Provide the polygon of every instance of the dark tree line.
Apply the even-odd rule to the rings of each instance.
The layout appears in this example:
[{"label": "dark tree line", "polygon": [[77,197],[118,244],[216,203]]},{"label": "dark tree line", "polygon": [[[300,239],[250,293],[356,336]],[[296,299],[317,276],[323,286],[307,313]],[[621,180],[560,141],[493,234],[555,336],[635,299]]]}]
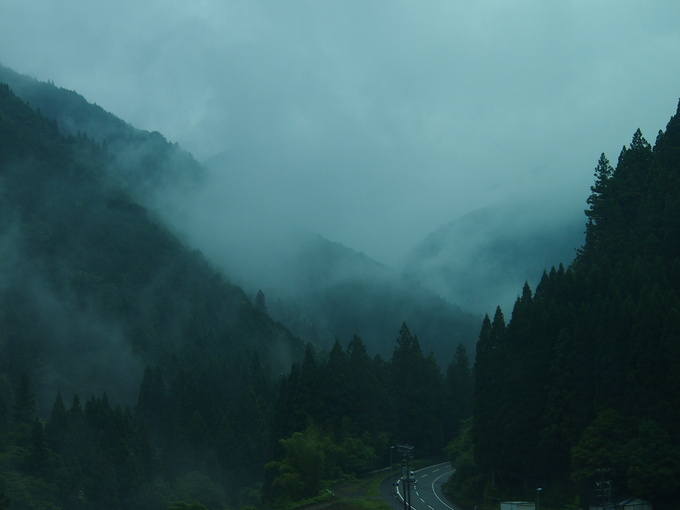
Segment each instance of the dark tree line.
[{"label": "dark tree line", "polygon": [[251,303],[245,293],[211,269],[199,253],[190,251],[153,219],[106,170],[110,163],[106,148],[83,135],[62,137],[55,123],[41,116],[0,83],[0,301],[0,490],[16,508],[78,508],[79,501],[88,508],[167,508],[172,500],[200,499],[216,509],[240,500],[239,489],[261,480],[264,463],[268,460],[269,420],[275,389],[273,374],[289,366],[286,359],[300,357],[305,344]]},{"label": "dark tree line", "polygon": [[[259,504],[259,481],[267,503],[276,504],[316,495],[328,481],[386,466],[393,444],[412,443],[420,456],[437,455],[446,443],[457,469],[454,485],[469,498],[531,498],[540,485],[545,503],[599,503],[596,482],[610,480],[616,494],[647,498],[660,508],[670,508],[680,495],[680,245],[680,109],[651,146],[638,130],[613,167],[603,154],[598,161],[586,216],[585,242],[572,264],[547,270],[534,292],[525,285],[508,321],[500,309],[482,322],[473,373],[463,345],[443,372],[404,323],[390,360],[371,354],[357,335],[344,348],[338,340],[329,353],[317,353],[268,316],[263,293],[253,305],[240,288],[233,287],[156,223],[111,176],[108,150],[80,133],[64,138],[55,124],[30,109],[4,85],[0,87],[0,234],[4,280],[0,289],[0,505],[33,508],[189,508],[195,500],[211,508]],[[111,341],[112,335],[91,324],[120,325],[123,344],[145,368],[134,403],[124,407],[104,392],[79,392],[70,357]],[[69,381],[68,402],[56,391],[49,413],[39,413],[36,398],[45,399],[45,373]],[[298,361],[277,382],[272,367],[280,351]],[[156,137],[158,152],[168,148]]]},{"label": "dark tree line", "polygon": [[261,481],[268,456],[269,433],[275,389],[270,374],[264,372],[256,357],[250,366],[243,368],[246,390],[227,395],[224,366],[212,370],[183,367],[166,383],[159,369],[147,368],[136,406],[123,408],[110,402],[107,395],[92,396],[84,402],[76,395],[68,405],[57,392],[50,414],[44,421],[37,416],[34,394],[29,377],[21,377],[15,386],[5,377],[0,377],[0,489],[16,508],[100,508],[104,509],[137,508],[165,510],[175,501],[199,501],[209,508],[221,509],[229,505],[259,504],[259,500],[243,489]]},{"label": "dark tree line", "polygon": [[[672,508],[680,494],[680,371],[680,110],[651,146],[637,130],[630,145],[622,149],[615,170],[603,154],[598,162],[587,211],[586,240],[568,269],[560,265],[544,274],[534,293],[526,285],[507,323],[500,308],[493,318],[485,317],[476,351],[474,421],[470,430],[478,483],[466,486],[479,497],[500,495],[533,498],[535,487],[542,487],[545,501],[563,502],[578,494],[582,503],[600,504],[595,482],[612,481],[614,497],[633,496],[649,499],[661,508]],[[465,481],[459,477],[456,483],[463,488]]]},{"label": "dark tree line", "polygon": [[472,408],[472,375],[466,349],[460,344],[454,357],[443,374],[433,355],[425,356],[417,338],[404,323],[399,332],[391,359],[387,362],[380,355],[370,356],[362,339],[355,335],[344,350],[337,340],[329,354],[320,356],[309,345],[302,361],[293,365],[289,374],[282,379],[272,422],[272,462],[268,463],[266,497],[272,503],[299,499],[316,495],[325,481],[337,479],[346,474],[358,475],[388,465],[390,460],[390,447],[402,443],[414,445],[421,458],[441,454],[443,446],[458,434],[460,423],[470,416]]},{"label": "dark tree line", "polygon": [[[423,454],[436,453],[455,432],[456,422],[470,414],[471,377],[466,351],[460,346],[454,364],[443,375],[432,357],[423,355],[418,339],[404,325],[399,335],[392,362],[371,356],[357,337],[344,350],[338,342],[330,353],[317,355],[298,338],[268,315],[263,294],[252,303],[245,293],[210,268],[201,255],[187,249],[132,198],[127,189],[111,175],[111,152],[82,133],[63,137],[54,121],[47,120],[0,84],[0,269],[3,277],[0,287],[0,491],[15,508],[181,508],[196,500],[210,508],[260,504],[261,484],[266,475],[271,477],[267,490],[273,501],[308,496],[327,479],[385,466],[391,443],[412,442]],[[296,465],[298,482],[293,483],[268,463],[272,466]],[[313,459],[326,458],[322,466],[295,460],[299,447]],[[289,360],[299,360],[278,385],[277,375],[289,369]],[[319,448],[307,448],[310,437]]]},{"label": "dark tree line", "polygon": [[271,505],[316,495],[327,483],[349,475],[359,475],[388,465],[391,446],[406,442],[416,446],[419,456],[438,455],[443,445],[457,434],[459,424],[471,414],[472,376],[466,350],[461,346],[444,374],[431,356],[423,355],[417,338],[403,324],[391,361],[369,355],[361,339],[355,336],[344,350],[338,341],[327,355],[316,355],[309,345],[305,355],[277,385],[256,357],[242,372],[244,391],[232,394],[224,387],[225,367],[202,368],[183,366],[168,381],[160,368],[146,368],[137,403],[133,408],[112,404],[106,394],[91,397],[84,402],[76,395],[68,405],[58,392],[47,420],[39,419],[30,379],[22,376],[15,386],[2,377],[0,405],[0,489],[20,508],[124,508],[167,509],[174,501],[199,501],[210,509],[234,505],[261,505],[260,491],[244,489],[266,479],[265,498]]}]

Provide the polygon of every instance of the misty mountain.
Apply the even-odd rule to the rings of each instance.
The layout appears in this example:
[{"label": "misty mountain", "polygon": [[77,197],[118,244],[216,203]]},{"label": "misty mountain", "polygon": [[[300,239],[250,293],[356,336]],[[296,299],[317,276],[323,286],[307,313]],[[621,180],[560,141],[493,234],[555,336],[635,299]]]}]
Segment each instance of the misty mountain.
[{"label": "misty mountain", "polygon": [[322,346],[329,348],[328,340],[332,338],[349,339],[355,334],[361,336],[370,350],[387,357],[393,352],[396,333],[404,321],[416,333],[426,351],[433,351],[441,363],[449,363],[460,342],[472,353],[479,326],[479,317],[465,312],[459,307],[448,302],[397,271],[349,248],[316,235],[310,235],[301,249],[295,262],[301,284],[281,290],[286,298],[277,301],[278,306],[269,308],[272,315],[302,334],[304,324],[312,324]]},{"label": "misty mountain", "polygon": [[270,312],[294,331],[323,349],[331,347],[335,337],[347,342],[354,334],[360,335],[372,351],[387,355],[392,351],[396,334],[405,320],[422,341],[424,349],[433,351],[445,361],[450,360],[460,341],[472,352],[481,318],[467,313],[399,273],[359,253],[288,222],[283,206],[277,206],[275,195],[258,176],[258,165],[250,159],[223,153],[200,165],[190,154],[166,140],[160,133],[138,130],[74,92],[21,75],[0,65],[0,80],[9,83],[15,93],[44,115],[54,120],[60,132],[67,136],[87,135],[102,146],[110,160],[103,170],[152,212],[154,216],[186,243],[201,250],[212,264],[253,296],[261,288],[270,302]]},{"label": "misty mountain", "polygon": [[2,254],[0,305],[0,372],[17,382],[21,374],[30,374],[42,407],[59,389],[66,396],[106,391],[117,400],[130,403],[135,401],[145,365],[163,366],[168,376],[190,358],[195,366],[212,366],[233,381],[230,392],[238,389],[236,382],[255,353],[274,371],[284,371],[302,352],[302,342],[263,312],[255,308],[243,290],[229,282],[208,264],[201,254],[186,247],[145,208],[136,202],[110,171],[110,155],[103,146],[82,135],[64,138],[57,128],[57,123],[36,113],[4,84],[0,91],[0,250]]},{"label": "misty mountain", "polygon": [[271,315],[322,349],[330,349],[336,338],[346,343],[355,334],[360,336],[371,351],[388,357],[394,348],[395,336],[404,321],[417,336],[426,351],[433,351],[443,363],[450,361],[458,344],[462,342],[471,353],[479,331],[481,316],[471,314],[419,284],[416,280],[353,249],[270,215],[258,215],[257,196],[267,184],[257,182],[257,169],[225,153],[207,162],[206,180],[210,182],[212,174],[221,173],[227,188],[241,191],[238,195],[224,200],[224,206],[234,217],[247,219],[240,224],[216,223],[212,207],[201,210],[208,204],[214,204],[214,198],[204,195],[197,201],[192,215],[184,215],[182,231],[191,232],[192,244],[202,247],[210,259],[253,295],[261,288],[267,297]]},{"label": "misty mountain", "polygon": [[276,184],[263,179],[257,153],[247,157],[227,152],[213,157],[203,165],[175,144],[169,143],[160,133],[138,130],[74,92],[18,74],[0,65],[0,79],[9,83],[17,94],[48,117],[54,119],[61,134],[73,136],[84,133],[105,148],[109,160],[104,170],[186,243],[201,250],[209,261],[252,296],[261,288],[268,298],[270,313],[320,348],[330,348],[335,337],[345,341],[358,333],[373,351],[386,355],[392,350],[396,331],[404,320],[419,337],[425,348],[448,360],[460,341],[471,350],[478,333],[479,318],[499,305],[508,310],[524,282],[536,283],[544,269],[573,259],[575,249],[583,243],[582,209],[567,211],[553,202],[504,204],[475,212],[439,228],[413,250],[402,272],[388,267],[346,247],[300,228],[288,219],[285,197],[277,196]]},{"label": "misty mountain", "polygon": [[405,265],[405,272],[438,294],[470,311],[492,315],[498,305],[504,310],[510,310],[526,281],[534,288],[540,279],[543,271],[561,263],[568,264],[574,259],[577,250],[583,243],[584,222],[582,209],[564,207],[558,198],[551,201],[504,203],[480,209],[446,224],[430,234],[412,250]]},{"label": "misty mountain", "polygon": [[[603,152],[595,169],[595,182],[587,199],[585,241],[571,264],[544,273],[534,291],[525,285],[508,322],[500,312],[484,320],[476,350],[474,420],[470,422],[475,466],[456,480],[460,488],[476,485],[478,498],[491,486],[501,494],[519,499],[535,492],[527,489],[527,479],[546,489],[541,496],[547,507],[561,507],[577,495],[583,505],[595,506],[604,500],[597,486],[604,478],[612,488],[612,500],[619,501],[632,497],[648,500],[655,509],[675,509],[680,491],[680,373],[678,369],[680,358],[680,104],[663,131],[659,131],[652,146],[637,128],[629,145],[622,148],[614,167]],[[478,474],[487,479],[480,484],[467,483]]]},{"label": "misty mountain", "polygon": [[[0,416],[0,484],[17,507],[34,500],[45,506],[59,502],[55,508],[169,508],[173,501],[207,501],[210,508],[221,508],[248,497],[237,489],[261,481],[263,468],[280,437],[271,436],[277,389],[273,379],[303,358],[303,341],[271,317],[264,306],[253,304],[245,292],[212,267],[200,252],[192,250],[168,229],[159,214],[135,200],[139,190],[117,172],[122,163],[103,140],[100,144],[82,132],[64,136],[56,120],[40,115],[2,83],[0,87]],[[426,358],[402,322],[407,320],[434,338],[444,339],[452,351],[465,339],[461,324],[476,330],[477,320],[366,257],[307,232],[267,258],[250,251],[251,260],[298,261],[287,273],[301,293],[305,313],[329,319],[322,326],[349,338],[359,327],[375,342],[384,340],[371,328],[382,324],[390,347],[398,336],[413,347],[409,368],[427,368],[433,382],[428,401],[431,408],[441,388],[442,375],[433,358]],[[361,341],[355,338],[353,351],[383,370],[386,362],[378,356],[370,359]],[[375,437],[383,458],[387,452],[384,431]],[[410,385],[418,403],[424,401],[417,385]],[[443,342],[437,345],[439,354],[449,349]],[[458,361],[468,364],[461,347]],[[384,464],[377,453],[369,457]]]},{"label": "misty mountain", "polygon": [[[103,170],[138,201],[149,207],[159,209],[164,191],[190,189],[200,183],[204,168],[188,152],[169,142],[159,132],[150,132],[138,129],[95,104],[90,103],[77,92],[58,87],[50,82],[42,82],[14,71],[0,64],[0,83],[7,83],[15,94],[47,118],[54,120],[61,135],[77,137],[84,135],[101,145],[106,152],[107,162]],[[164,202],[163,207],[170,206]]]}]

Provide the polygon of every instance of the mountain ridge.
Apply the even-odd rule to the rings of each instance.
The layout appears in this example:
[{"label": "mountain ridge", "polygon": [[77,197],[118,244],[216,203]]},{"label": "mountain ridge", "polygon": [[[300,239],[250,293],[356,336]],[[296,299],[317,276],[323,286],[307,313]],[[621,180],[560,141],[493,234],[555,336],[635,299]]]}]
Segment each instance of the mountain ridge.
[{"label": "mountain ridge", "polygon": [[[245,352],[254,348],[278,371],[288,370],[282,351],[290,350],[289,361],[302,354],[302,345],[289,331],[255,308],[243,291],[217,274],[197,252],[188,250],[180,241],[157,222],[105,173],[105,150],[86,138],[63,139],[53,122],[34,113],[4,85],[2,92],[2,209],[7,212],[3,226],[3,250],[15,254],[16,265],[5,280],[3,321],[7,332],[2,346],[14,352],[15,362],[1,365],[15,380],[22,371],[29,372],[36,366],[53,381],[67,394],[85,390],[88,376],[103,376],[87,368],[88,352],[100,338],[103,350],[115,359],[116,346],[127,346],[121,350],[127,358],[136,358],[138,384],[144,364],[165,364],[175,355],[185,355],[194,348],[186,342],[189,337],[207,353],[230,349]],[[60,351],[73,352],[73,360],[60,364],[46,353]],[[124,374],[108,370],[107,374],[126,387]],[[91,391],[108,385],[101,379]],[[70,315],[71,321],[58,320],[60,315]],[[59,349],[48,347],[51,339]],[[237,340],[245,335],[249,343]]]},{"label": "mountain ridge", "polygon": [[[491,247],[478,246],[469,258],[461,260],[457,250],[445,249],[434,255],[416,247],[408,264],[402,268],[389,268],[348,247],[296,230],[275,217],[260,214],[256,208],[261,183],[249,183],[255,176],[247,161],[234,161],[228,153],[215,156],[202,165],[175,144],[169,143],[160,133],[139,131],[73,92],[20,75],[0,66],[0,78],[8,79],[23,92],[23,98],[54,118],[59,128],[69,137],[94,130],[94,137],[111,155],[110,173],[183,241],[201,249],[213,265],[253,295],[262,288],[269,298],[271,310],[292,329],[299,327],[321,348],[330,348],[333,338],[349,339],[354,334],[361,335],[373,351],[386,355],[392,347],[395,332],[404,320],[419,334],[425,348],[434,350],[443,359],[450,359],[458,342],[473,350],[482,316],[504,300],[509,305],[516,296],[516,288],[531,277],[525,271],[499,291],[500,274],[516,269],[507,258],[519,254],[525,268],[537,259],[534,252],[546,250],[537,244],[535,234],[530,247],[520,250],[522,240],[512,240],[488,228],[480,228],[476,236],[463,232],[450,237],[449,245],[468,244],[491,231],[499,243]],[[351,296],[362,299],[363,304],[352,309],[342,306]],[[543,269],[562,261],[547,255],[541,259]],[[485,269],[496,268],[492,275],[474,270],[483,259]],[[378,328],[374,320],[380,315],[386,324]],[[438,236],[445,225],[427,237]],[[214,190],[227,190],[224,194],[214,195]],[[216,178],[223,186],[212,186]],[[497,213],[492,223],[499,223]]]}]

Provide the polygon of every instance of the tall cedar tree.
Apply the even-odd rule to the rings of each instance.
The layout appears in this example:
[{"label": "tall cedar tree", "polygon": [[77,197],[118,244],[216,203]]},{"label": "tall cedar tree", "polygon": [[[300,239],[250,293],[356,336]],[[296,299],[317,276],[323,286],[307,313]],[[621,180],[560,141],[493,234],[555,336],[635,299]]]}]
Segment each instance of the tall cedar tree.
[{"label": "tall cedar tree", "polygon": [[604,154],[599,158],[588,204],[585,243],[569,267],[546,271],[533,296],[526,286],[514,308],[510,322],[504,327],[497,312],[493,323],[485,318],[477,345],[473,434],[475,461],[479,473],[485,475],[499,497],[532,498],[535,486],[543,487],[542,499],[548,504],[561,505],[579,495],[583,503],[600,504],[596,487],[604,473],[614,484],[614,498],[637,497],[651,500],[656,508],[672,508],[680,495],[680,372],[680,328],[680,106],[664,132],[660,132],[653,149],[637,129],[629,146],[624,147],[613,170]]}]

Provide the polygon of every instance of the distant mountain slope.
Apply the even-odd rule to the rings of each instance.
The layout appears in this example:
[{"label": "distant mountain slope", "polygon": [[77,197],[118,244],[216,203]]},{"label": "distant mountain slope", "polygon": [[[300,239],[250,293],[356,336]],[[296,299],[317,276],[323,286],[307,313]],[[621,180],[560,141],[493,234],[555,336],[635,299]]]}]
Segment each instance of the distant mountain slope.
[{"label": "distant mountain slope", "polygon": [[415,281],[398,272],[338,243],[310,233],[290,267],[298,276],[294,285],[279,290],[287,296],[279,306],[270,306],[271,314],[297,331],[304,329],[305,322],[315,328],[314,333],[326,339],[339,338],[344,344],[355,334],[359,335],[371,351],[389,357],[395,347],[395,339],[402,323],[406,322],[419,339],[426,352],[432,351],[443,366],[450,362],[460,342],[472,353],[479,330],[480,317],[466,312],[459,307],[444,300]]},{"label": "distant mountain slope", "polygon": [[[357,333],[371,351],[388,357],[394,348],[396,335],[404,321],[418,337],[425,352],[433,351],[444,365],[450,363],[458,343],[463,343],[469,352],[473,352],[482,316],[467,313],[454,303],[448,302],[400,272],[348,247],[287,223],[283,219],[259,213],[258,204],[262,195],[271,197],[272,191],[262,191],[268,183],[257,183],[258,171],[244,162],[235,162],[227,156],[207,162],[207,182],[218,172],[236,197],[212,197],[208,192],[195,198],[192,213],[179,218],[180,230],[189,233],[193,245],[202,247],[213,262],[253,294],[262,288],[268,299],[270,313],[290,328],[321,348],[331,348],[335,337],[345,344]],[[214,204],[220,202],[232,217],[243,218],[241,223],[227,222],[216,213]],[[273,208],[264,204],[263,209],[268,211]]]},{"label": "distant mountain slope", "polygon": [[83,134],[105,147],[109,158],[106,170],[139,200],[148,206],[154,206],[156,200],[162,200],[162,194],[169,187],[175,189],[189,187],[199,182],[204,169],[191,155],[176,144],[169,143],[160,133],[139,130],[95,104],[90,103],[78,93],[18,73],[0,64],[0,83],[7,83],[15,94],[46,117],[54,120],[61,135],[76,137]]},{"label": "distant mountain slope", "polygon": [[[316,235],[300,231],[274,218],[261,216],[255,205],[266,183],[259,181],[255,170],[243,161],[233,161],[225,154],[208,162],[206,168],[175,144],[168,143],[161,134],[138,130],[74,92],[21,75],[0,65],[0,81],[7,81],[15,93],[54,121],[61,134],[77,138],[82,132],[102,145],[110,160],[101,169],[127,190],[177,235],[204,253],[212,263],[252,295],[261,287],[268,295],[271,313],[295,331],[321,348],[330,347],[335,337],[347,342],[356,332],[374,352],[390,355],[399,326],[405,321],[419,337],[425,351],[433,350],[445,364],[449,362],[459,341],[472,351],[482,317],[463,312],[458,306],[447,302],[410,279],[350,249]],[[211,180],[216,174],[227,175],[227,196],[212,196]]]},{"label": "distant mountain slope", "polygon": [[173,359],[193,359],[193,364],[224,363],[225,381],[236,380],[255,352],[274,370],[287,370],[291,360],[302,355],[302,344],[288,330],[254,307],[241,289],[229,283],[209,266],[200,254],[190,251],[158,223],[107,174],[107,152],[86,137],[63,138],[52,121],[37,114],[11,92],[8,86],[0,85],[0,250],[2,254],[0,277],[0,371],[16,381],[22,372],[31,373],[40,392],[52,399],[56,389],[68,394],[107,391],[115,398],[134,402],[145,364],[173,367]]},{"label": "distant mountain slope", "polygon": [[583,244],[585,227],[582,208],[569,209],[554,203],[531,202],[502,204],[478,210],[445,225],[429,235],[411,253],[405,266],[405,272],[445,298],[473,312],[492,315],[497,305],[509,311],[518,295],[518,291],[526,281],[533,287],[537,284],[543,271],[561,263],[568,264],[575,258],[577,248]]}]

